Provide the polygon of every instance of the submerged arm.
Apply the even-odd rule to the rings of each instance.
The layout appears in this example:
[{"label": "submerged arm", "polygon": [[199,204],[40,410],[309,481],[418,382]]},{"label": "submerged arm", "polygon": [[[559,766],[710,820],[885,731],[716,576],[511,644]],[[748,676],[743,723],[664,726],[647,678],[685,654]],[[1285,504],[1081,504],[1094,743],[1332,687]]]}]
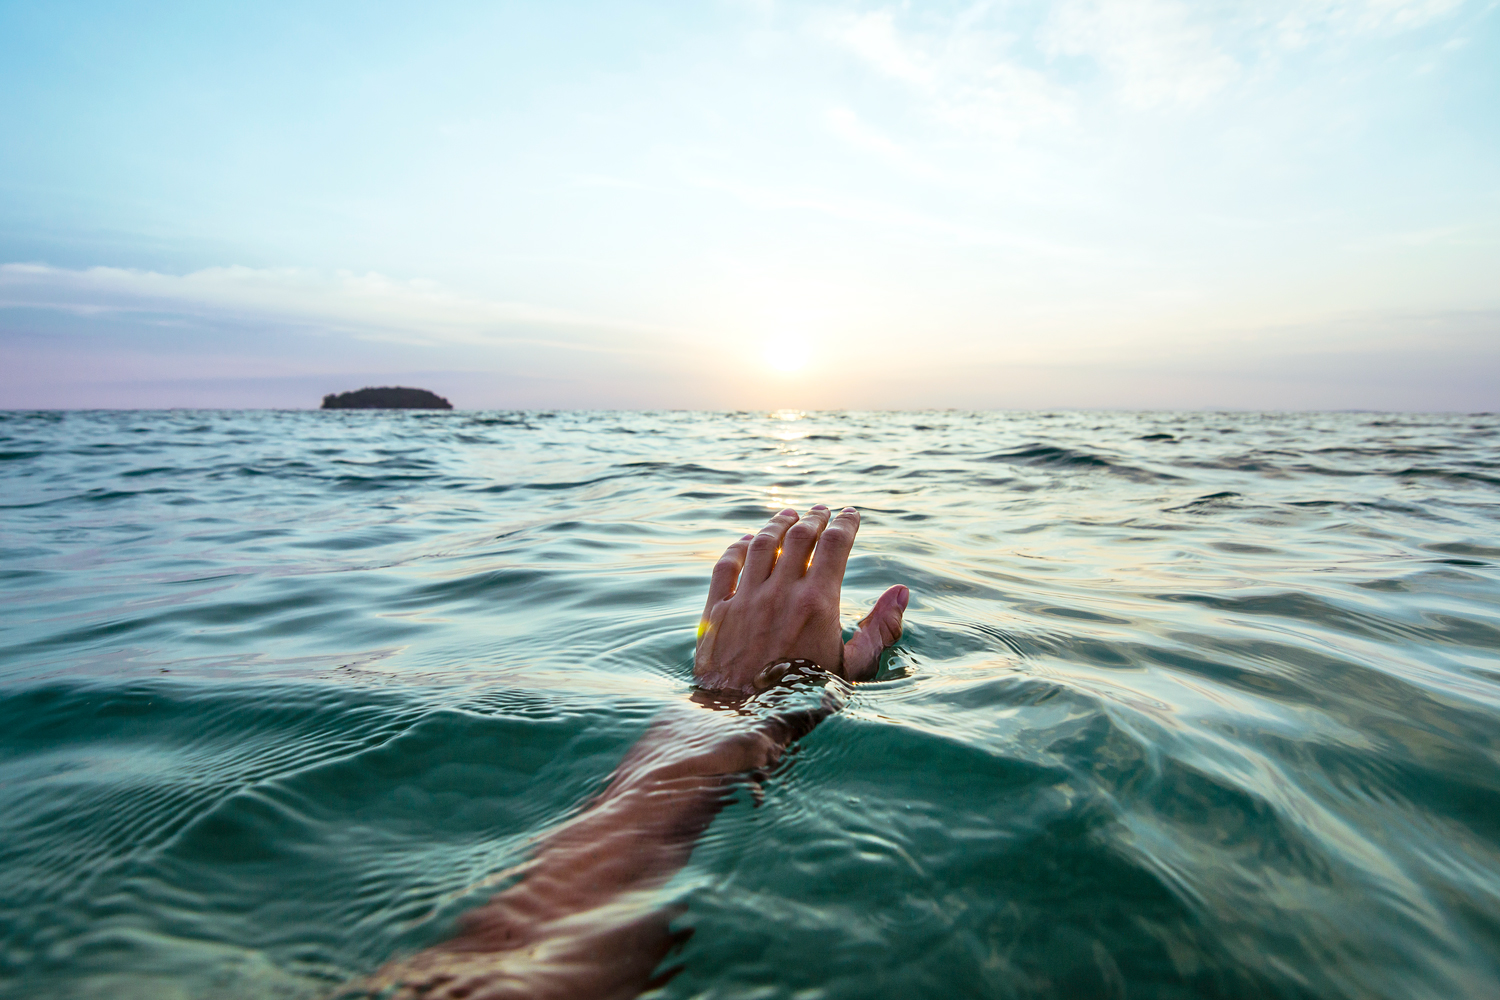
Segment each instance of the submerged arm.
[{"label": "submerged arm", "polygon": [[774,766],[789,743],[837,708],[842,698],[826,697],[821,709],[767,717],[695,707],[655,722],[618,767],[606,789],[577,816],[540,841],[532,860],[515,871],[521,879],[463,917],[457,936],[379,971],[364,989],[401,998],[493,1000],[500,998],[629,998],[652,985],[652,972],[677,942],[668,925],[676,913],[662,909],[652,893],[684,866],[697,840],[731,795],[738,780]]},{"label": "submerged arm", "polygon": [[[511,998],[630,998],[654,984],[652,973],[678,940],[668,927],[676,912],[661,908],[652,894],[686,864],[695,843],[725,803],[737,780],[773,766],[788,746],[843,703],[844,682],[873,677],[881,648],[899,638],[907,588],[894,586],[884,594],[848,644],[843,644],[838,621],[838,593],[859,517],[848,508],[830,524],[828,507],[817,506],[801,519],[790,509],[776,516],[761,532],[732,544],[716,566],[700,628],[694,673],[702,687],[690,707],[658,720],[624,758],[604,791],[579,814],[540,841],[532,859],[514,872],[520,879],[463,918],[457,936],[379,971],[363,989],[400,1000],[499,1000]],[[766,667],[802,656],[809,666]]]}]

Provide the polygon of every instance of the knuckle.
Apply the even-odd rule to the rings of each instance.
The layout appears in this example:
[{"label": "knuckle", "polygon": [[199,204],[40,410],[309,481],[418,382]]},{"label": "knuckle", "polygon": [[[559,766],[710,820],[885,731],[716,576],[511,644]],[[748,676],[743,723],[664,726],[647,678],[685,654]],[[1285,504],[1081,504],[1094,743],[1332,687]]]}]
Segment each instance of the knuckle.
[{"label": "knuckle", "polygon": [[764,533],[760,533],[749,543],[750,551],[758,553],[765,553],[774,550],[779,547],[778,541],[774,536]]},{"label": "knuckle", "polygon": [[797,540],[809,540],[817,536],[817,527],[812,523],[805,521],[800,521],[788,530],[787,537]]},{"label": "knuckle", "polygon": [[825,543],[830,543],[835,547],[847,545],[852,541],[853,533],[843,524],[836,523],[828,528],[823,534],[822,539]]}]

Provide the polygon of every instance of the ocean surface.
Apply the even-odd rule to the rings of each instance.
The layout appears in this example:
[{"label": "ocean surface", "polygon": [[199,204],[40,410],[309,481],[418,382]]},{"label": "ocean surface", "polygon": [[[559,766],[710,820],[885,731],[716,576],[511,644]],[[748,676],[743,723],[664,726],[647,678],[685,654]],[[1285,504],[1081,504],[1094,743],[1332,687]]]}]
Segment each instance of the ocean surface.
[{"label": "ocean surface", "polygon": [[179,411],[0,413],[0,995],[9,998],[313,998],[438,939],[488,892],[476,887],[596,792],[660,708],[689,694],[694,633],[713,559],[782,506],[857,505],[864,519],[842,598],[850,623],[891,583],[911,586],[906,635],[844,710],[811,732],[756,797],[737,794],[661,898],[685,904],[682,971],[660,994],[672,998],[1493,998],[1500,984],[1500,416],[1361,414],[354,412]]}]

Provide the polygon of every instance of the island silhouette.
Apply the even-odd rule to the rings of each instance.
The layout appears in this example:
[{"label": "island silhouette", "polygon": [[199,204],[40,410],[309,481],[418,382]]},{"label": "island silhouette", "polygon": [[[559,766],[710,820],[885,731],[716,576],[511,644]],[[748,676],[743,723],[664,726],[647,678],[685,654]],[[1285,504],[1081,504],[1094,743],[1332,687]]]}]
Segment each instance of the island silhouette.
[{"label": "island silhouette", "polygon": [[453,409],[449,400],[424,389],[406,387],[366,387],[359,390],[323,396],[321,409]]}]

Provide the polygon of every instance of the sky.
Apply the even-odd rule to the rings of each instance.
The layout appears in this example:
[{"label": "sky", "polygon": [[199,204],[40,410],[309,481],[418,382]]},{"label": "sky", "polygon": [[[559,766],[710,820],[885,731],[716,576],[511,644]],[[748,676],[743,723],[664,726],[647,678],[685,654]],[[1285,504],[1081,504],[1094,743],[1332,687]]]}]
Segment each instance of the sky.
[{"label": "sky", "polygon": [[431,388],[461,408],[1500,409],[1500,4],[1495,0],[1096,0],[869,3],[761,0],[358,3],[0,2],[0,408],[316,407],[324,393],[391,383]]}]

